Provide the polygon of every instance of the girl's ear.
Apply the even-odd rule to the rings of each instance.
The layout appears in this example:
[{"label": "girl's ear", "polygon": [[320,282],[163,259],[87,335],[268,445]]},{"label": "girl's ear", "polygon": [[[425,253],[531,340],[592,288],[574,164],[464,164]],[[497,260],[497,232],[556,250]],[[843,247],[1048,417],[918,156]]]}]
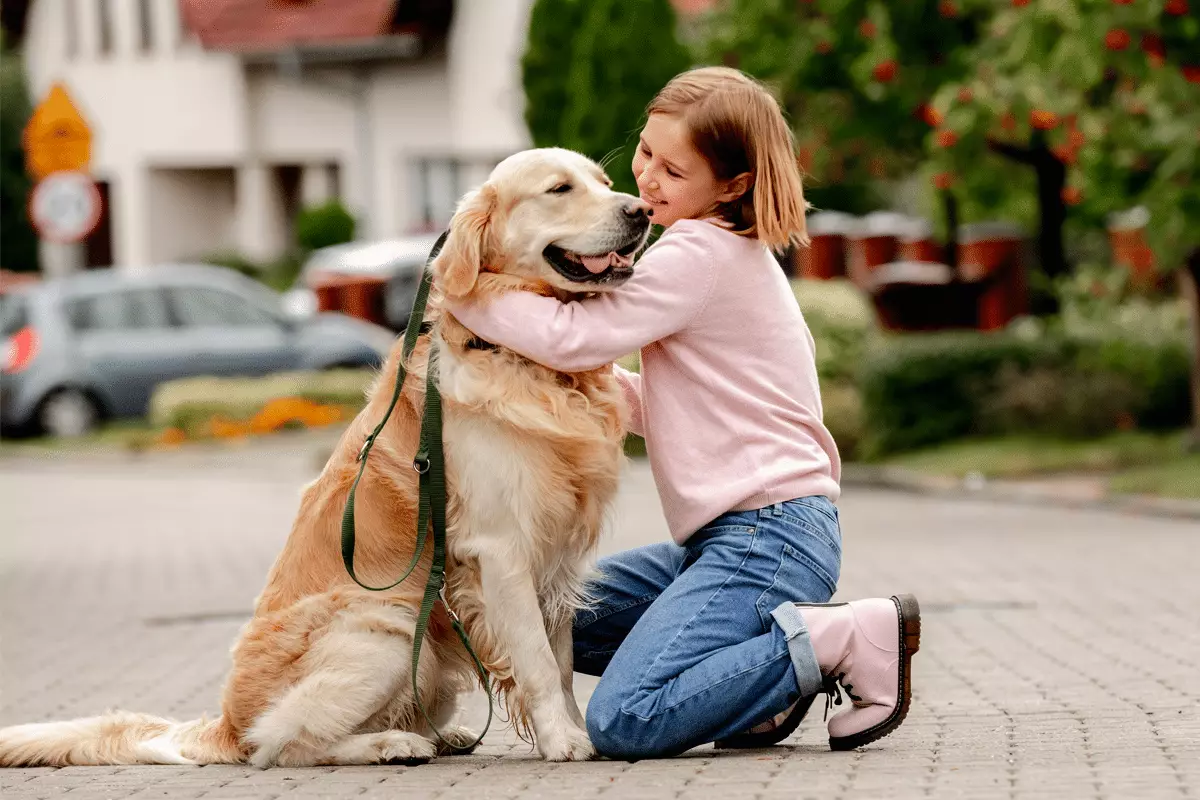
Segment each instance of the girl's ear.
[{"label": "girl's ear", "polygon": [[460,297],[471,291],[475,284],[484,261],[489,256],[492,220],[496,206],[497,194],[493,186],[486,184],[479,189],[463,198],[450,224],[450,233],[432,268],[442,290],[448,297]]},{"label": "girl's ear", "polygon": [[753,178],[752,172],[743,172],[726,183],[725,188],[718,197],[718,201],[722,203],[728,203],[744,195],[750,188]]}]

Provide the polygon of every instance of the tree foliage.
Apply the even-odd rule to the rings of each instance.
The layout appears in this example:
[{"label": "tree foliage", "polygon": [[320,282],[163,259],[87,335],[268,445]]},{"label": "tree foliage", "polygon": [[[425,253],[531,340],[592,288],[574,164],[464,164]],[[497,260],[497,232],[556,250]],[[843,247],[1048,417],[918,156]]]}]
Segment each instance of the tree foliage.
[{"label": "tree foliage", "polygon": [[27,202],[32,183],[26,172],[23,145],[23,131],[31,113],[31,107],[19,54],[8,49],[0,38],[0,267],[16,271],[36,271],[38,267],[37,239],[27,216]]},{"label": "tree foliage", "polygon": [[1052,275],[1066,269],[1062,229],[1070,216],[1095,225],[1108,213],[1142,202],[1151,208],[1153,240],[1165,264],[1176,264],[1200,243],[1196,220],[1197,116],[1200,112],[1200,4],[1193,0],[918,0],[887,4],[877,0],[729,0],[710,26],[709,58],[734,64],[780,86],[795,124],[802,158],[818,184],[895,177],[918,169],[926,172],[939,190],[963,198],[976,214],[1007,212],[1024,187],[1015,179],[1026,166],[1034,177],[1041,263]]},{"label": "tree foliage", "polygon": [[629,169],[638,130],[647,104],[671,78],[688,67],[691,57],[676,37],[676,17],[668,0],[540,0],[533,6],[527,49],[522,63],[526,102],[526,120],[536,146],[560,146],[579,151],[599,161],[611,160],[617,166],[609,172],[619,190],[636,191]]}]

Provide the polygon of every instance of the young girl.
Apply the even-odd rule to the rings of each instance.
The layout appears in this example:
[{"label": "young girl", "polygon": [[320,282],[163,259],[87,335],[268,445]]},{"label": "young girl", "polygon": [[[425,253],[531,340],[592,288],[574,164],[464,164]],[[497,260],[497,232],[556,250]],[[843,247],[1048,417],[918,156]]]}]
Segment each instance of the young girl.
[{"label": "young girl", "polygon": [[731,68],[700,68],[675,77],[651,103],[633,166],[640,195],[665,233],[640,259],[634,278],[614,291],[571,303],[519,291],[485,304],[453,304],[447,309],[478,336],[557,370],[592,370],[640,348],[642,374],[615,369],[631,410],[631,429],[643,437],[674,543],[653,544],[602,559],[591,593],[596,602],[578,614],[574,626],[575,669],[602,677],[586,709],[587,730],[599,753],[628,760],[678,754],[696,745],[726,739],[727,746],[767,745],[788,736],[821,690],[836,694],[839,680],[854,704],[828,721],[831,747],[847,750],[885,736],[901,723],[910,699],[909,659],[918,646],[919,612],[911,596],[827,605],[840,574],[841,540],[837,509],[840,463],[835,443],[823,423],[813,340],[771,249],[806,240],[802,186],[789,130],[775,100],[754,80]]}]

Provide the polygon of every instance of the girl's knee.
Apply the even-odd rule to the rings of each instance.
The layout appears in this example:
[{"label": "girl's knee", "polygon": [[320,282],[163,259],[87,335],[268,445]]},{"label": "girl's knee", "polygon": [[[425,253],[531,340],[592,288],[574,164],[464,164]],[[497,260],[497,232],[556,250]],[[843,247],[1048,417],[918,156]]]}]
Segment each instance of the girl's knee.
[{"label": "girl's knee", "polygon": [[605,686],[603,680],[588,703],[585,719],[587,731],[593,745],[601,755],[614,759],[631,761],[668,756],[674,754],[663,747],[669,743],[664,740],[664,733],[654,719],[646,719],[623,709],[630,696]]}]

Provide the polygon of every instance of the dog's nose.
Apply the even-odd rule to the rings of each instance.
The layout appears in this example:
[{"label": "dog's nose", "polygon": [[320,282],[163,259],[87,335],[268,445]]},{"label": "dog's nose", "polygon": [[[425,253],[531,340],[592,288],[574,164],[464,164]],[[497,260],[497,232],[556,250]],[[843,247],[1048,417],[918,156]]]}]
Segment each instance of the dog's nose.
[{"label": "dog's nose", "polygon": [[647,220],[652,216],[653,211],[650,205],[644,201],[637,199],[627,204],[623,209],[626,216],[633,221],[638,222],[642,222]]}]

